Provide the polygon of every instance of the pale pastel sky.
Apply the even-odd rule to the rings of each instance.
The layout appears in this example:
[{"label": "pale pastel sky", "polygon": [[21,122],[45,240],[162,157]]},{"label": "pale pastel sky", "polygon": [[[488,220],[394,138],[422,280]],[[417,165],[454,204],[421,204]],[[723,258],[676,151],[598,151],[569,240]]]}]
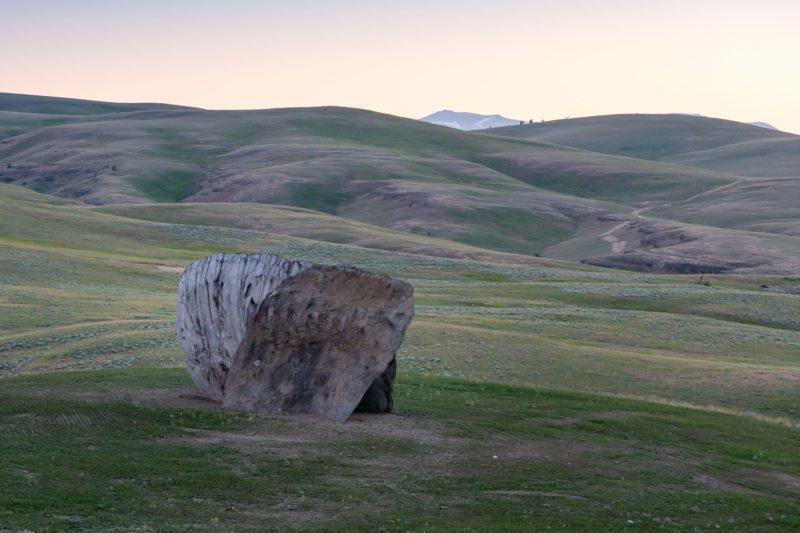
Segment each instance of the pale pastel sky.
[{"label": "pale pastel sky", "polygon": [[628,112],[651,113],[688,112],[743,121],[766,121],[782,129],[800,133],[800,0],[394,0],[281,0],[0,0],[0,91],[63,96],[114,101],[157,101],[219,109],[328,105],[359,107],[416,118],[443,108],[523,118],[545,119]]}]

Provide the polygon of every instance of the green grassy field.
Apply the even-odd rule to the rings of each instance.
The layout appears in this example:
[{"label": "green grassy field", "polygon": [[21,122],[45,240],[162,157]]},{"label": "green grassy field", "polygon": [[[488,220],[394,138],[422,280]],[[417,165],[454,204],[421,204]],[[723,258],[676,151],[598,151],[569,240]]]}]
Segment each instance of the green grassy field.
[{"label": "green grassy field", "polygon": [[246,530],[520,531],[525,530],[644,531],[661,530],[791,531],[800,527],[797,501],[800,467],[795,430],[736,416],[592,395],[480,383],[402,373],[397,388],[397,411],[394,415],[354,417],[343,425],[299,418],[253,416],[222,412],[190,397],[192,389],[184,371],[177,369],[128,369],[28,376],[4,380],[0,395],[0,450],[6,459],[0,467],[0,526],[11,529]]},{"label": "green grassy field", "polygon": [[[769,276],[667,276],[608,270],[544,258],[504,253],[283,206],[170,204],[95,208],[0,184],[0,452],[0,530],[118,529],[122,530],[379,529],[390,531],[653,530],[793,531],[800,527],[800,456],[797,448],[800,412],[800,278]],[[341,426],[312,420],[228,414],[194,396],[174,336],[175,295],[181,269],[193,260],[218,251],[265,251],[323,263],[345,262],[405,279],[414,285],[417,314],[401,352],[395,416],[354,418]]]}]

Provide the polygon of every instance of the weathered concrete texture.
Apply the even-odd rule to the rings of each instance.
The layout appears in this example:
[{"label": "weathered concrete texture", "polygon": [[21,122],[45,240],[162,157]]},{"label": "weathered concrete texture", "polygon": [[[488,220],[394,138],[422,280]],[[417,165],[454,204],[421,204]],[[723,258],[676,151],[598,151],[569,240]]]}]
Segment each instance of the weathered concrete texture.
[{"label": "weathered concrete texture", "polygon": [[[384,276],[348,267],[312,266],[288,279],[263,303],[254,317],[233,359],[225,386],[223,405],[230,408],[278,413],[312,413],[336,420],[345,420],[363,400],[387,409],[391,406],[391,384],[394,368],[391,364],[414,314],[413,289],[409,284]],[[382,399],[364,398],[368,388],[380,378],[374,394]],[[389,396],[385,394],[388,380]]]},{"label": "weathered concrete texture", "polygon": [[290,261],[278,256],[265,254],[217,254],[191,264],[184,273],[180,281],[177,306],[177,337],[191,376],[203,396],[219,401],[223,401],[226,379],[235,353],[245,335],[247,325],[264,300],[288,278],[310,267],[310,263]]}]

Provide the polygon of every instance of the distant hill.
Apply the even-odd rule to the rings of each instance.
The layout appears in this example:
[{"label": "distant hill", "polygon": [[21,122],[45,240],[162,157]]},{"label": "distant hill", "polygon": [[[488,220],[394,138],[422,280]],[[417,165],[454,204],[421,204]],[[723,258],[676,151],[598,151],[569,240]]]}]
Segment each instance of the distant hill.
[{"label": "distant hill", "polygon": [[180,109],[191,109],[186,107],[166,104],[148,103],[115,103],[66,98],[8,93],[0,93],[0,111],[57,115],[89,115],[149,110]]},{"label": "distant hill", "polygon": [[763,127],[732,121],[680,114],[658,115],[612,115],[561,120],[493,129],[490,134],[523,139],[555,143],[598,152],[693,166],[754,177],[777,177],[800,176],[800,136]]},{"label": "distant hill", "polygon": [[749,124],[756,126],[768,129],[777,130],[779,129],[775,127],[770,124],[763,122],[758,121],[756,122],[752,122]]},{"label": "distant hill", "polygon": [[[764,128],[779,131],[779,129],[765,122],[757,121],[755,122],[751,122],[747,123],[747,124]],[[691,113],[673,113],[678,115],[689,116],[697,117],[708,118],[706,115]]]},{"label": "distant hill", "polygon": [[[751,191],[733,187],[748,179],[740,175],[608,154],[532,140],[461,131],[364,110],[333,107],[238,111],[215,111],[144,104],[128,111],[108,112],[109,104],[78,101],[85,114],[63,115],[73,101],[31,96],[40,109],[53,108],[58,114],[21,112],[19,95],[0,95],[0,102],[16,102],[12,110],[0,110],[0,181],[92,205],[174,203],[230,203],[225,215],[238,227],[247,227],[253,203],[304,208],[334,216],[319,219],[321,227],[337,217],[409,233],[440,238],[488,249],[661,272],[795,272],[799,266],[800,244],[795,236],[794,208],[786,199],[795,190],[791,182],[783,183],[778,194],[765,187],[742,201],[751,208],[760,203],[774,210],[773,225],[755,227],[726,219],[718,201],[713,222],[723,220],[725,231],[695,219],[694,213],[726,191]],[[184,217],[167,205],[163,209],[125,208],[126,217],[147,213],[176,223]],[[757,140],[793,142],[792,136],[741,124]],[[680,149],[681,136],[653,128],[650,134],[662,137],[646,141]],[[601,128],[583,139],[613,139],[614,128]],[[701,137],[684,139],[690,147],[721,146]],[[531,131],[527,126],[491,130],[506,134]],[[665,220],[647,219],[648,208]],[[202,216],[203,207],[194,207],[192,216]]]},{"label": "distant hill", "polygon": [[483,115],[472,113],[443,110],[424,117],[420,120],[425,122],[467,131],[478,130],[508,126],[519,125],[521,121],[507,118],[497,115]]}]

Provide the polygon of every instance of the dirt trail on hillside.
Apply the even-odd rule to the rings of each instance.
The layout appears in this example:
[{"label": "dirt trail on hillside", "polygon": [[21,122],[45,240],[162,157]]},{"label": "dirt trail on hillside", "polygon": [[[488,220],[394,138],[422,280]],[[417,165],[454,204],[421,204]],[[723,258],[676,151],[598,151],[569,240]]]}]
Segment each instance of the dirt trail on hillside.
[{"label": "dirt trail on hillside", "polygon": [[[677,204],[690,202],[703,196],[721,191],[748,181],[744,180],[739,180],[705,191],[683,200],[671,202],[657,203],[653,203],[634,209],[631,213],[632,218],[624,221],[616,225],[602,234],[600,239],[611,244],[613,254],[623,253],[628,246],[628,242],[616,236],[615,233],[624,229],[634,221],[643,219],[654,220],[652,217],[643,216],[641,213],[648,210],[665,207]],[[681,221],[672,221],[679,225]]]},{"label": "dirt trail on hillside", "polygon": [[677,202],[671,202],[663,204],[659,207],[669,205],[673,205],[679,203],[684,203],[693,201],[703,196],[721,191],[751,180],[745,180],[743,179],[724,185],[708,190],[681,201]]}]

